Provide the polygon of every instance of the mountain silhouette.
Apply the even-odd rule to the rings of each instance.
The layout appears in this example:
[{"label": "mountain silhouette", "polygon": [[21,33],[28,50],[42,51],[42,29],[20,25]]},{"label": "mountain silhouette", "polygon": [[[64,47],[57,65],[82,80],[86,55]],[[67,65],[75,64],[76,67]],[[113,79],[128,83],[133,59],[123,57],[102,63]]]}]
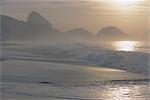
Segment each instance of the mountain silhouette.
[{"label": "mountain silhouette", "polygon": [[[24,39],[22,40],[32,37],[34,35],[34,31],[32,29],[31,25],[30,25],[27,23],[23,21],[20,21],[11,17],[6,16],[2,15],[0,16],[1,22],[0,21],[1,25],[1,39],[2,41],[7,40],[17,40],[17,39],[19,40]],[[30,37],[27,36],[31,35],[30,36]],[[31,33],[33,34],[30,34]]]},{"label": "mountain silhouette", "polygon": [[33,11],[29,14],[29,15],[27,19],[27,22],[37,24],[42,24],[51,26],[51,24],[42,16],[37,12]]},{"label": "mountain silhouette", "polygon": [[3,15],[0,15],[1,31],[1,39],[2,41],[9,40],[31,40],[41,38],[47,38],[51,37],[52,34],[56,34],[60,32],[59,31],[52,27],[52,25],[43,17],[38,13],[33,11],[29,14],[29,18],[28,16],[27,21],[20,21],[11,17]]},{"label": "mountain silhouette", "polygon": [[129,39],[129,36],[118,28],[114,26],[107,26],[109,27],[105,27],[100,30],[97,35],[102,39],[107,40],[125,40]]},{"label": "mountain silhouette", "polygon": [[92,33],[87,30],[83,28],[77,28],[69,30],[65,32],[64,31],[65,35],[77,37],[87,37],[92,35]]},{"label": "mountain silhouette", "polygon": [[0,15],[1,31],[1,35],[0,39],[1,41],[12,40],[19,41],[21,40],[26,41],[43,39],[46,40],[57,40],[54,38],[65,40],[63,39],[67,40],[66,38],[70,39],[68,40],[74,39],[76,40],[81,39],[79,40],[85,39],[89,40],[92,39],[109,40],[125,40],[129,39],[128,35],[119,29],[119,28],[112,26],[105,27],[100,30],[96,36],[92,33],[87,30],[83,28],[77,28],[69,30],[65,32],[61,32],[53,27],[51,23],[47,20],[40,14],[38,12],[32,11],[28,16],[27,21],[21,21],[11,17],[3,15]]}]

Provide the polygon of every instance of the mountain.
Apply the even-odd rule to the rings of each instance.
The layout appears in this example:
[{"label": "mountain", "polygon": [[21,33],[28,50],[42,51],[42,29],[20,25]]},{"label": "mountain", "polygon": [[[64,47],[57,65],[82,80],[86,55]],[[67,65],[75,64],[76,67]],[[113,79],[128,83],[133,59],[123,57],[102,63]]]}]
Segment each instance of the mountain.
[{"label": "mountain", "polygon": [[65,34],[65,35],[76,38],[85,38],[93,36],[92,35],[92,33],[87,30],[83,28],[77,28],[69,30],[63,33]]},{"label": "mountain", "polygon": [[33,11],[29,14],[29,15],[27,19],[27,22],[36,24],[40,24],[47,25],[51,26],[51,24],[42,16],[37,12]]},{"label": "mountain", "polygon": [[33,11],[29,14],[29,18],[28,16],[27,21],[21,21],[8,16],[2,15],[0,15],[1,31],[1,38],[0,38],[2,41],[9,40],[17,40],[15,41],[22,40],[31,40],[36,39],[43,38],[45,37],[50,38],[52,34],[60,33],[59,32],[59,31],[52,27],[52,25],[43,17],[38,13]]},{"label": "mountain", "polygon": [[106,27],[101,29],[96,36],[92,33],[87,30],[83,28],[77,28],[69,30],[65,32],[61,32],[56,29],[40,14],[38,12],[32,11],[28,16],[27,21],[21,21],[11,17],[3,15],[0,15],[1,31],[1,35],[0,40],[4,41],[9,40],[13,40],[17,41],[24,40],[22,41],[35,40],[41,40],[39,39],[48,40],[56,40],[56,38],[59,40],[64,40],[68,39],[71,40],[73,39],[78,41],[79,40],[92,40],[90,39],[96,40],[94,39],[103,40],[128,40],[129,38],[127,34],[123,32],[118,28],[113,26]]},{"label": "mountain", "polygon": [[28,23],[33,26],[33,29],[38,36],[38,37],[43,38],[41,37],[45,38],[49,38],[48,39],[52,37],[52,35],[59,35],[57,34],[62,33],[56,29],[50,24],[48,20],[47,20],[40,14],[38,12],[32,11],[29,15],[27,19],[27,23]]},{"label": "mountain", "polygon": [[128,40],[129,38],[129,36],[118,28],[113,26],[107,26],[109,27],[105,27],[100,30],[97,35],[103,40]]},{"label": "mountain", "polygon": [[1,22],[0,20],[1,26],[1,39],[2,41],[10,39],[9,40],[15,39],[14,40],[18,39],[22,40],[20,39],[24,39],[29,38],[26,36],[30,35],[29,39],[33,34],[32,35],[29,33],[33,33],[35,32],[31,31],[31,28],[29,24],[23,21],[20,21],[11,17],[6,16],[2,15],[0,16]]}]

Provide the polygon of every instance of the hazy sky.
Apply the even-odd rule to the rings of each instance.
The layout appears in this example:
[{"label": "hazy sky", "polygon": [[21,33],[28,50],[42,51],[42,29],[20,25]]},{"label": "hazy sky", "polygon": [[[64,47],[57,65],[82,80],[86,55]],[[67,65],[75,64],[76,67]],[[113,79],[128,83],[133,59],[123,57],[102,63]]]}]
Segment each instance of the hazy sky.
[{"label": "hazy sky", "polygon": [[127,33],[132,34],[138,33],[142,33],[147,30],[148,30],[148,23],[150,23],[150,21],[148,15],[150,13],[148,9],[149,5],[149,0],[1,0],[0,4],[2,8],[1,13],[2,14],[8,15],[16,18],[22,20],[26,20],[29,13],[34,10],[40,13],[46,18],[48,19],[53,26],[63,31],[74,28],[81,27],[88,29],[90,31],[95,32],[99,31],[102,27],[109,26],[116,26],[118,27]]}]

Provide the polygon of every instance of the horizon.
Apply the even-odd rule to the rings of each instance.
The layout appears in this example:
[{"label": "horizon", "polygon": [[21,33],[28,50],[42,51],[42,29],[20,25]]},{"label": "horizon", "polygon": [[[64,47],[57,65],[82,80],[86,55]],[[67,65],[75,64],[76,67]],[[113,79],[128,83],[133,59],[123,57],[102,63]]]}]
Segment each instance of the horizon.
[{"label": "horizon", "polygon": [[[27,18],[28,19],[30,14],[34,12],[35,13],[37,13],[50,23],[52,26],[53,27],[60,31],[61,32],[65,32],[70,31],[76,29],[84,29],[91,33],[96,35],[97,33],[98,35],[98,31],[99,33],[102,29],[106,28],[110,28],[111,27],[116,28],[126,34],[127,34],[129,33],[127,33],[119,28],[120,27],[115,26],[111,25],[113,26],[110,25],[102,27],[98,30],[96,32],[92,32],[88,29],[83,27],[84,26],[78,27],[74,27],[69,29],[63,30],[65,31],[57,29],[53,24],[54,23],[51,23],[48,19],[44,18],[46,17],[44,16],[39,12],[35,11],[31,11],[28,15],[26,19],[24,20],[18,19],[12,16],[1,14],[0,16],[6,16],[14,19],[19,21],[26,22],[27,22]],[[147,31],[146,29],[143,33],[148,31],[149,33],[149,28]],[[130,35],[131,34],[129,34],[129,35]]]},{"label": "horizon", "polygon": [[14,100],[63,100],[107,100],[149,100],[150,96],[150,76],[150,19],[150,0],[0,0],[0,37],[1,51],[0,60],[2,67],[1,82],[3,83],[1,87],[2,94],[1,99]]},{"label": "horizon", "polygon": [[[107,2],[103,0],[96,0],[92,1],[88,0],[81,0],[77,1],[71,0],[70,1],[66,0],[47,0],[43,1],[39,0],[26,1],[24,0],[20,1],[16,0],[6,0],[2,2],[2,7],[3,7],[1,15],[11,16],[12,17],[16,19],[26,21],[28,15],[31,11],[35,11],[39,13],[52,24],[55,28],[60,30],[61,31],[65,31],[76,28],[83,28],[93,33],[96,33],[101,29],[108,26],[113,26],[117,27],[124,32],[131,35],[140,34],[142,34],[149,30],[148,24],[149,26],[150,21],[148,18],[148,8],[149,6],[145,3],[149,1],[147,0],[140,0],[138,4],[122,5],[121,3],[117,6],[111,2],[112,0]],[[119,6],[122,6],[122,9],[118,9]]]}]

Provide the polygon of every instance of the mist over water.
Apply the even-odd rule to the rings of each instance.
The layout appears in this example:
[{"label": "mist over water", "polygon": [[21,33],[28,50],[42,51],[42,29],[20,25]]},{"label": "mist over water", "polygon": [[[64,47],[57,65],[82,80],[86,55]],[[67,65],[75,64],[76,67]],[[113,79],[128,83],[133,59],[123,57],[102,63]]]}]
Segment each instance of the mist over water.
[{"label": "mist over water", "polygon": [[0,48],[3,55],[0,55],[0,62],[2,65],[2,74],[1,72],[2,80],[0,89],[2,92],[2,99],[11,100],[149,100],[150,96],[150,91],[149,83],[150,85],[149,68],[150,67],[149,60],[150,56],[149,33],[148,23],[149,23],[147,12],[149,0],[75,0],[3,0],[2,4],[3,10],[0,14],[0,30]]}]

